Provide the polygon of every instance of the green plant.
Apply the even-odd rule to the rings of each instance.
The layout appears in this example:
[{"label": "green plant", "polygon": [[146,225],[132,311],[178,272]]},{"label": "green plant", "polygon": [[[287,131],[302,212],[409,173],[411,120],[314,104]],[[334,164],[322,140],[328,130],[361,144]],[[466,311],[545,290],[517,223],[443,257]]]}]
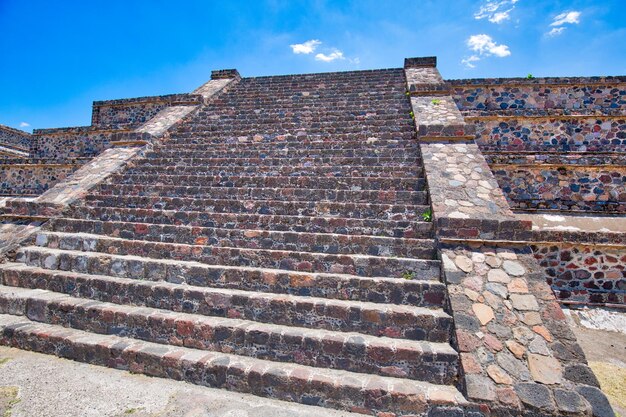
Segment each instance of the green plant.
[{"label": "green plant", "polygon": [[432,211],[430,208],[421,214],[423,220],[427,222],[431,222],[432,220]]},{"label": "green plant", "polygon": [[437,99],[432,99],[431,102],[433,105],[437,105],[441,104],[441,100]]},{"label": "green plant", "polygon": [[531,74],[530,73],[525,77],[528,79],[534,79],[535,77]]},{"label": "green plant", "polygon": [[414,119],[415,118],[414,113],[412,110],[409,114],[412,119]]},{"label": "green plant", "polygon": [[416,273],[413,271],[406,271],[402,273],[402,278],[408,280],[412,280],[416,278]]},{"label": "green plant", "polygon": [[407,90],[405,93],[406,96],[410,96],[411,95],[410,91]]}]

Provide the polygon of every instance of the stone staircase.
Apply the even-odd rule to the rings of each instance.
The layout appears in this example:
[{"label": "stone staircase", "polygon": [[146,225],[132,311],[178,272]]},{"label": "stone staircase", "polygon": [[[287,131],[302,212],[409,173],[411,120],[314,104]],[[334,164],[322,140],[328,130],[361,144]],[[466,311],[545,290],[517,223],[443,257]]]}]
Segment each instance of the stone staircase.
[{"label": "stone staircase", "polygon": [[271,77],[246,78],[191,115],[171,133],[171,137],[93,190],[87,197],[47,224],[31,245],[19,248],[13,262],[0,264],[0,342],[87,362],[300,403],[380,415],[425,415],[435,407],[447,409],[468,405],[459,390],[459,357],[451,345],[454,321],[445,310],[447,300],[431,224],[422,218],[430,207],[402,69]]}]

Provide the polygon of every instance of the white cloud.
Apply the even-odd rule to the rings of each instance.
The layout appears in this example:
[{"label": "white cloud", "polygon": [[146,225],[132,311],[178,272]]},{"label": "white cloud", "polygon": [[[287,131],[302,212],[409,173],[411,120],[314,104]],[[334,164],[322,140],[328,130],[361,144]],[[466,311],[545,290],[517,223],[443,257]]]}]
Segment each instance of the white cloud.
[{"label": "white cloud", "polygon": [[472,63],[479,61],[480,59],[479,57],[475,55],[471,55],[471,56],[462,60],[461,63],[463,64],[468,68],[474,68],[477,66]]},{"label": "white cloud", "polygon": [[318,53],[315,57],[316,60],[321,61],[327,62],[331,62],[338,59],[342,60],[345,59],[345,58],[342,52],[338,50],[334,50],[334,51],[327,55],[322,53]]},{"label": "white cloud", "polygon": [[501,0],[499,1],[488,1],[482,5],[478,11],[474,15],[475,20],[486,19],[492,23],[498,24],[502,23],[510,18],[510,14],[515,8],[515,4],[520,0]]},{"label": "white cloud", "polygon": [[550,26],[556,27],[565,25],[566,24],[576,24],[580,23],[581,12],[577,11],[573,11],[569,12],[565,12],[560,14],[556,16]]},{"label": "white cloud", "polygon": [[468,68],[474,68],[476,67],[475,63],[481,60],[482,58],[491,56],[504,57],[511,55],[511,53],[508,46],[503,44],[497,44],[489,35],[483,34],[477,34],[469,37],[466,42],[469,49],[475,53],[466,58],[462,59],[460,62]]},{"label": "white cloud", "polygon": [[557,36],[561,34],[566,28],[564,27],[556,27],[554,28],[552,28],[548,33],[547,32],[548,36]]},{"label": "white cloud", "polygon": [[314,52],[317,47],[321,44],[321,41],[313,39],[300,44],[294,44],[290,45],[294,54],[310,54]]},{"label": "white cloud", "polygon": [[508,46],[503,44],[497,44],[489,35],[483,34],[479,34],[470,36],[467,41],[467,46],[473,51],[477,52],[481,56],[487,56],[494,55],[500,57],[505,57],[511,55],[511,53]]},{"label": "white cloud", "polygon": [[26,122],[21,122],[19,125],[19,127],[23,128],[26,127],[30,127],[30,124]]}]

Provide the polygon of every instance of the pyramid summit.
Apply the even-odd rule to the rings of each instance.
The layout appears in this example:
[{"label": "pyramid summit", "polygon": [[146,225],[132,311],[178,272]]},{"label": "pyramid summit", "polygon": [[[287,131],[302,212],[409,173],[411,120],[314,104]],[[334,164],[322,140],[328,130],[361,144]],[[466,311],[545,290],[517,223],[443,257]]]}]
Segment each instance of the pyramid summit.
[{"label": "pyramid summit", "polygon": [[402,68],[245,78],[235,69],[212,71],[210,80],[190,93],[93,102],[91,126],[36,130],[31,134],[0,126],[0,161],[4,199],[0,237],[0,343],[84,362],[292,402],[378,416],[598,416],[611,409],[566,320],[561,305],[626,305],[626,77],[515,78],[447,80],[438,72],[436,57],[407,58]]}]

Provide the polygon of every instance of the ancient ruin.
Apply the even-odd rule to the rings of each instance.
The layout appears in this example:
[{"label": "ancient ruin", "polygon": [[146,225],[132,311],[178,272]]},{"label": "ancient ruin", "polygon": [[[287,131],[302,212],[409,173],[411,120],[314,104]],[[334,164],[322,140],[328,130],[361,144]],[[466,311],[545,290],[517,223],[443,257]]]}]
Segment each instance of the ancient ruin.
[{"label": "ancient ruin", "polygon": [[94,102],[91,126],[35,130],[32,135],[0,125],[1,187],[4,198],[0,274],[0,343],[104,366],[289,401],[385,417],[416,416],[609,416],[614,415],[564,316],[560,304],[625,305],[626,296],[626,77],[538,78],[446,80],[438,73],[435,57],[405,59],[404,68],[333,73],[241,78],[236,70],[212,71],[211,80],[191,93]]}]

